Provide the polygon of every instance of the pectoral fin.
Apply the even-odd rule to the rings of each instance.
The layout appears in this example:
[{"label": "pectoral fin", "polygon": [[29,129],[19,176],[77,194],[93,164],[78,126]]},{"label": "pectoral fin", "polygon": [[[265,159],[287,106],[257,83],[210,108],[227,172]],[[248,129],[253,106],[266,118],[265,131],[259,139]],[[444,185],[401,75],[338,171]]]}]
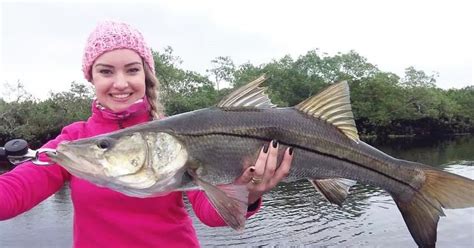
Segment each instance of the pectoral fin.
[{"label": "pectoral fin", "polygon": [[343,178],[336,178],[334,179],[330,179],[310,180],[310,181],[316,189],[318,191],[330,202],[339,206],[341,206],[347,197],[349,190],[351,186],[355,185],[355,181]]},{"label": "pectoral fin", "polygon": [[191,176],[193,177],[197,185],[203,189],[210,201],[213,206],[222,218],[229,226],[238,231],[244,230],[246,220],[245,216],[247,212],[248,204],[248,191],[246,185],[236,185],[232,184],[219,186],[215,186],[199,178],[195,174]]}]

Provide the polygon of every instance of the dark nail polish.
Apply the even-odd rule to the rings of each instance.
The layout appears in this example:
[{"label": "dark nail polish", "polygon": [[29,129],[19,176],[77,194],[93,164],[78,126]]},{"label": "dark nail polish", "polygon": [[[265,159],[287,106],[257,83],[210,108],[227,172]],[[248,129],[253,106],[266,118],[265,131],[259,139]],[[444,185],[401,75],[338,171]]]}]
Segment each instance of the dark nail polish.
[{"label": "dark nail polish", "polygon": [[250,168],[250,172],[253,172],[251,173],[255,172],[255,169],[254,168]]},{"label": "dark nail polish", "polygon": [[292,155],[293,153],[293,147],[290,147],[289,150],[289,155]]},{"label": "dark nail polish", "polygon": [[275,148],[277,148],[278,143],[277,140],[273,140],[272,142],[272,146]]},{"label": "dark nail polish", "polygon": [[267,153],[268,151],[269,146],[268,145],[264,145],[263,150],[264,153]]}]

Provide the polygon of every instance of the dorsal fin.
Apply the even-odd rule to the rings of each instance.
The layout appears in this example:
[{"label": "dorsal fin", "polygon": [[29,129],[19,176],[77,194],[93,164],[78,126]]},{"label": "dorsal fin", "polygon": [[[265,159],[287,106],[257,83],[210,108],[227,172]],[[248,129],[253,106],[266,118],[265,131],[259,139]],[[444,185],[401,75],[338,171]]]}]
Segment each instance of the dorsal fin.
[{"label": "dorsal fin", "polygon": [[266,108],[271,108],[275,107],[275,106],[264,92],[266,88],[264,87],[257,87],[266,80],[265,74],[255,80],[239,88],[228,95],[218,103],[217,107],[226,108],[243,107]]},{"label": "dorsal fin", "polygon": [[295,106],[295,108],[311,116],[327,121],[335,126],[351,139],[358,142],[359,138],[352,111],[350,101],[349,87],[347,81],[343,81],[338,83],[337,83],[330,86],[318,94],[307,99]]}]

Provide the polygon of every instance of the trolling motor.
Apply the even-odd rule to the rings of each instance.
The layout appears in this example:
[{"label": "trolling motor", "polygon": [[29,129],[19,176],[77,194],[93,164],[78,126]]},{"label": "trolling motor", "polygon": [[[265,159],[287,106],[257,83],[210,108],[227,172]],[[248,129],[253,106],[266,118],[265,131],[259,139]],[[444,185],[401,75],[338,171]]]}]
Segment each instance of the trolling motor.
[{"label": "trolling motor", "polygon": [[28,161],[32,162],[36,165],[44,166],[45,165],[50,165],[54,162],[47,162],[41,161],[39,157],[42,153],[55,152],[55,149],[46,148],[42,148],[35,150],[30,149],[27,142],[22,139],[15,139],[7,142],[4,147],[0,147],[0,160],[7,161],[15,165]]}]

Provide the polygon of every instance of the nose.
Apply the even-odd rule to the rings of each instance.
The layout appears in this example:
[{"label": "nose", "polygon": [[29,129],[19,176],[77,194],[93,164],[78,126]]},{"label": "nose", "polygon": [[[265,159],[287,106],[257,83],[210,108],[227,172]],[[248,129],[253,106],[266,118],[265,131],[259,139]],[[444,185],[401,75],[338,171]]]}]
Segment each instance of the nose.
[{"label": "nose", "polygon": [[128,83],[127,79],[123,73],[117,73],[116,76],[113,86],[118,89],[124,89],[128,87]]}]

